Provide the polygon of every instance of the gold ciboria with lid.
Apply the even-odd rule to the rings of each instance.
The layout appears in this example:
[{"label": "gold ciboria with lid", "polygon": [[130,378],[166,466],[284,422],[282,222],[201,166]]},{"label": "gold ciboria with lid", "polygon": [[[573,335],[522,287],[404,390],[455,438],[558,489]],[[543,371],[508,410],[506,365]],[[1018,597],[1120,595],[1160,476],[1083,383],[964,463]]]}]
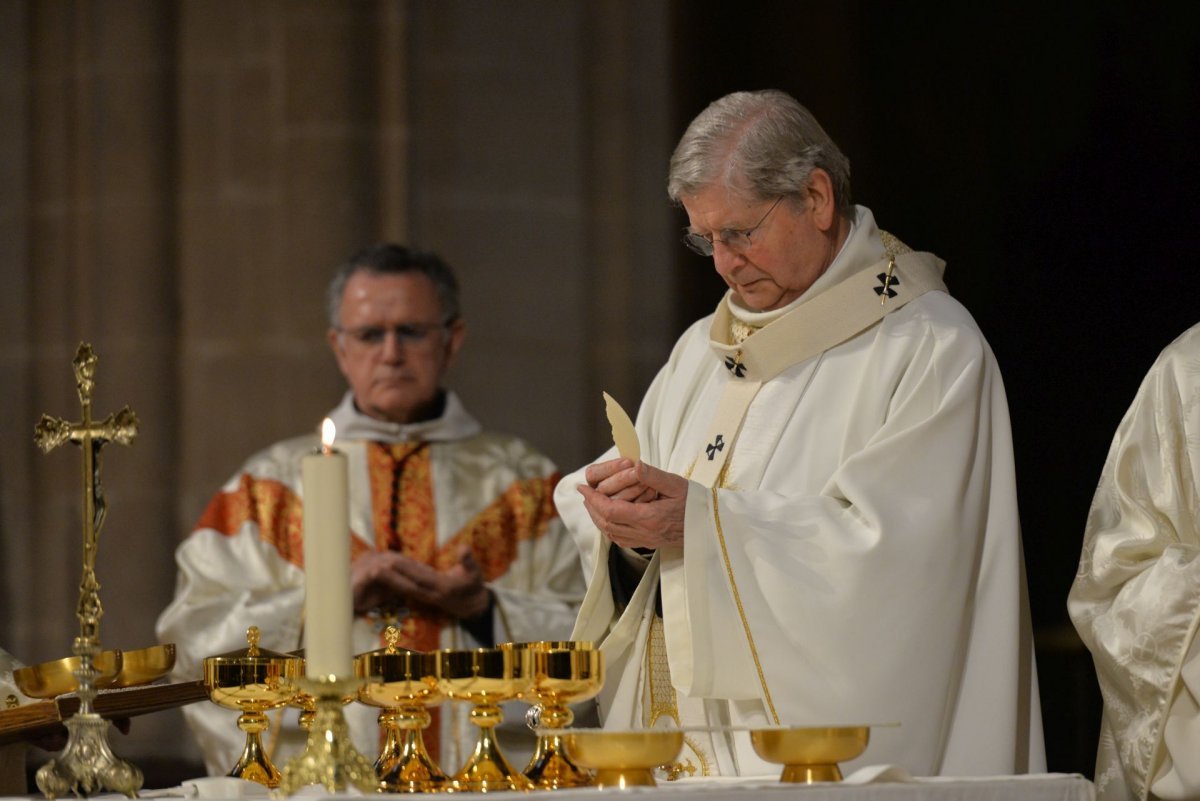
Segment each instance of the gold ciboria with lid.
[{"label": "gold ciboria with lid", "polygon": [[247,630],[247,648],[203,659],[205,686],[212,701],[223,707],[239,711],[237,725],[246,735],[246,743],[240,758],[228,775],[257,782],[271,788],[279,787],[281,774],[262,746],[261,733],[269,727],[266,711],[287,705],[300,692],[296,681],[304,675],[302,658],[259,648],[260,632],[256,625]]},{"label": "gold ciboria with lid", "polygon": [[446,699],[439,683],[439,656],[435,653],[417,652],[398,647],[399,631],[394,625],[385,630],[386,648],[358,655],[355,659],[355,674],[365,682],[357,693],[361,703],[381,708],[379,724],[387,737],[374,767],[385,792],[430,792],[449,789],[449,779],[426,749],[422,732],[432,723],[429,709]]}]

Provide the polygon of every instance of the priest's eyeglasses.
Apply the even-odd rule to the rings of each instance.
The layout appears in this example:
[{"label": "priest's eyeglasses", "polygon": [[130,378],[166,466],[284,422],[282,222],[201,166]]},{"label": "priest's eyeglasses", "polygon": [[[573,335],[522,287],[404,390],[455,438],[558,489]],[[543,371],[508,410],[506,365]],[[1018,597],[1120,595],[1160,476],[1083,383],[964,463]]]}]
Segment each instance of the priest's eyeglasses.
[{"label": "priest's eyeglasses", "polygon": [[[783,196],[779,196],[759,221],[753,227],[746,229],[724,229],[715,234],[715,239],[733,252],[740,255],[745,253],[753,246],[752,236],[765,222],[775,208],[783,200]],[[703,235],[693,232],[687,232],[683,238],[683,242],[690,249],[700,255],[710,258],[714,252],[714,235]]]},{"label": "priest's eyeglasses", "polygon": [[338,332],[347,336],[353,344],[364,349],[376,349],[383,346],[389,334],[395,337],[398,347],[414,347],[426,345],[433,341],[433,334],[447,328],[447,323],[432,323],[430,324],[404,324],[393,326],[364,326],[353,328],[336,328]]}]

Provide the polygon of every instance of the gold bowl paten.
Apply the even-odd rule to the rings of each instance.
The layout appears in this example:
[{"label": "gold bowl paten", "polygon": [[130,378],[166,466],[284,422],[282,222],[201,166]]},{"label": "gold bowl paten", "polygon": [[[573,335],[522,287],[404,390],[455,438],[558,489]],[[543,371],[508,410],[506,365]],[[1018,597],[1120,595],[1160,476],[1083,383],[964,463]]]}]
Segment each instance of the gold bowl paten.
[{"label": "gold bowl paten", "polygon": [[563,729],[560,734],[568,755],[576,765],[595,771],[595,785],[599,788],[612,787],[655,786],[656,782],[652,772],[654,768],[674,762],[682,749],[684,742],[684,731],[677,729],[651,729],[620,731],[599,729]]},{"label": "gold bowl paten", "polygon": [[840,727],[807,727],[755,729],[750,732],[751,742],[757,754],[766,761],[784,765],[779,781],[789,783],[836,782],[843,778],[838,764],[857,757],[865,751],[869,740],[870,726],[844,726]]},{"label": "gold bowl paten", "polygon": [[121,655],[121,668],[112,682],[112,687],[132,687],[150,683],[168,674],[174,666],[176,655],[175,645],[170,643],[132,651],[123,651]]},{"label": "gold bowl paten", "polygon": [[228,775],[257,782],[271,788],[278,787],[282,777],[263,747],[260,735],[270,726],[265,711],[289,704],[299,691],[296,681],[303,675],[303,659],[262,649],[258,645],[260,634],[256,625],[247,630],[248,648],[203,659],[205,686],[211,700],[222,707],[239,711],[237,725],[247,736],[241,758]]},{"label": "gold bowl paten", "polygon": [[[66,693],[74,692],[78,687],[78,682],[72,671],[79,670],[80,660],[79,656],[74,656],[17,669],[13,671],[14,682],[23,694],[32,698],[53,698]],[[92,663],[98,674],[93,681],[93,687],[98,689],[112,686],[114,681],[122,669],[123,655],[120,650],[105,650],[96,655]]]}]

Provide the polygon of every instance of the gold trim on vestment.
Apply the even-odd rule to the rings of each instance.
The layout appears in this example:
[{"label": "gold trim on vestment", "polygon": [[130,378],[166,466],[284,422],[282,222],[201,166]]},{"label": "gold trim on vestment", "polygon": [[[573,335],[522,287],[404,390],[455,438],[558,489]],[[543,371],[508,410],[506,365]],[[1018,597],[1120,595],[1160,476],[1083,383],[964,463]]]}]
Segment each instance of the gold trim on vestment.
[{"label": "gold trim on vestment", "polygon": [[763,669],[745,611],[739,593],[728,554],[722,525],[720,519],[718,504],[718,487],[714,486],[711,490],[714,518],[723,560],[738,613],[741,620],[762,689],[764,698],[773,719],[774,725],[779,725],[780,721],[768,687]]}]

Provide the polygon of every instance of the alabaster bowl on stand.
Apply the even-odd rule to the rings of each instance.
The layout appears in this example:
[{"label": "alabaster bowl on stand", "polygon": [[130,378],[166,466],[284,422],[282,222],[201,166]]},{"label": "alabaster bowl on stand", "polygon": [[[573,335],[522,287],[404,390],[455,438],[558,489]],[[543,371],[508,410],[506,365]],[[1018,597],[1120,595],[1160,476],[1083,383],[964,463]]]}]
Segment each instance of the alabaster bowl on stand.
[{"label": "alabaster bowl on stand", "polygon": [[553,789],[592,785],[591,774],[572,762],[567,755],[558,731],[571,726],[575,716],[569,705],[593,698],[602,689],[604,677],[602,653],[589,641],[546,641],[525,644],[532,654],[533,666],[533,684],[520,698],[532,704],[527,717],[528,726],[538,732],[536,748],[523,774],[539,789]]},{"label": "alabaster bowl on stand", "polygon": [[676,729],[606,730],[605,729],[564,729],[560,735],[568,756],[576,765],[594,771],[594,783],[597,788],[614,787],[657,786],[652,769],[675,762],[684,744],[684,731]]},{"label": "alabaster bowl on stand", "polygon": [[480,792],[531,789],[532,785],[526,777],[512,768],[502,753],[494,729],[503,719],[500,703],[518,698],[529,689],[532,683],[532,661],[528,648],[499,647],[468,650],[444,650],[439,653],[439,687],[448,698],[472,704],[469,721],[479,728],[479,737],[471,757],[453,777],[453,789]]},{"label": "alabaster bowl on stand", "polygon": [[[76,691],[78,687],[78,679],[74,674],[80,667],[80,657],[74,656],[15,669],[13,673],[14,682],[23,694],[32,698],[45,699]],[[121,670],[123,654],[120,650],[104,650],[93,658],[93,667],[99,673],[93,680],[93,687],[98,689],[110,687]]]},{"label": "alabaster bowl on stand", "polygon": [[869,741],[870,726],[818,727],[787,727],[756,729],[750,731],[751,743],[757,754],[766,761],[783,765],[780,782],[788,783],[838,782],[843,778],[838,764],[859,757],[865,750]]},{"label": "alabaster bowl on stand", "polygon": [[439,658],[437,654],[413,651],[397,647],[399,631],[390,625],[385,632],[386,648],[355,656],[355,673],[366,681],[358,691],[358,701],[380,709],[379,724],[387,737],[374,768],[385,790],[391,792],[434,792],[447,789],[450,781],[426,749],[422,732],[432,723],[429,708],[445,699],[439,685]]},{"label": "alabaster bowl on stand", "polygon": [[296,681],[303,676],[303,659],[259,648],[260,633],[257,627],[251,626],[247,633],[249,648],[205,658],[203,662],[205,686],[212,701],[220,706],[241,712],[236,725],[246,734],[246,743],[240,758],[228,775],[257,782],[271,788],[278,787],[282,776],[263,748],[260,734],[270,726],[265,712],[286,705],[294,699],[299,690]]}]

